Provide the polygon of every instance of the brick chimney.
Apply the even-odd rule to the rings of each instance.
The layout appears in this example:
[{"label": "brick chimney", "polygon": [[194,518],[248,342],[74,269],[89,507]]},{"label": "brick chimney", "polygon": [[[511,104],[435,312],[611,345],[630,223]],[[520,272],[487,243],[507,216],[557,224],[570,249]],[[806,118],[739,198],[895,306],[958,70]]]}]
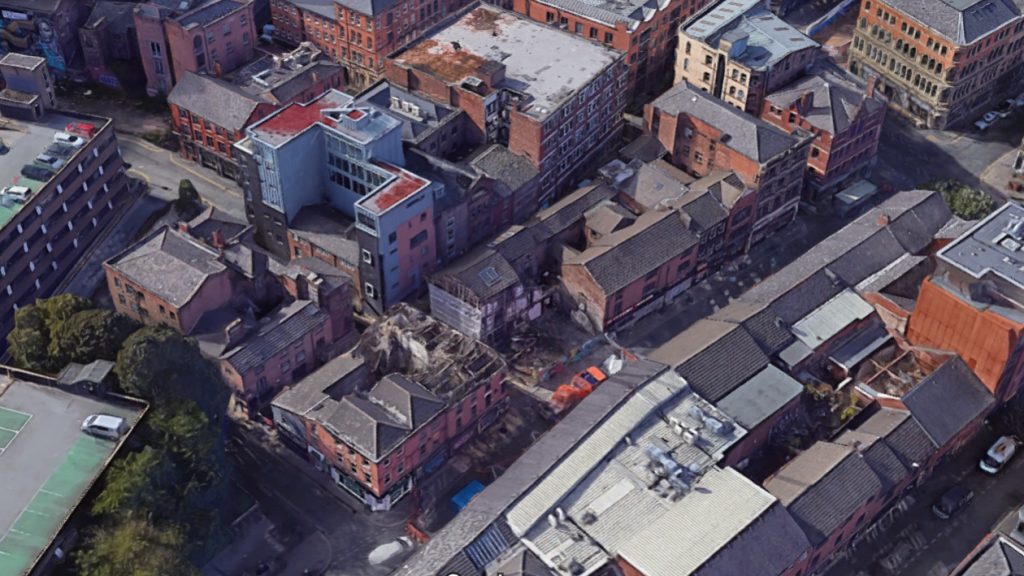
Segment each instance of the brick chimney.
[{"label": "brick chimney", "polygon": [[213,247],[219,250],[223,250],[226,246],[226,243],[222,229],[217,228],[212,232],[210,242]]},{"label": "brick chimney", "polygon": [[797,106],[798,110],[802,115],[813,107],[814,100],[814,96],[812,91],[807,91],[799,98]]},{"label": "brick chimney", "polygon": [[867,80],[866,86],[865,93],[866,98],[873,98],[877,82],[877,77],[872,75]]},{"label": "brick chimney", "polygon": [[888,215],[884,213],[878,216],[877,223],[880,226],[888,226],[890,222],[890,219]]},{"label": "brick chimney", "polygon": [[190,227],[188,223],[184,221],[179,221],[177,224],[177,228],[179,232],[187,234],[190,232]]},{"label": "brick chimney", "polygon": [[245,323],[242,318],[236,318],[227,325],[224,329],[225,343],[226,349],[229,349],[233,347],[243,340],[249,333],[249,328]]}]

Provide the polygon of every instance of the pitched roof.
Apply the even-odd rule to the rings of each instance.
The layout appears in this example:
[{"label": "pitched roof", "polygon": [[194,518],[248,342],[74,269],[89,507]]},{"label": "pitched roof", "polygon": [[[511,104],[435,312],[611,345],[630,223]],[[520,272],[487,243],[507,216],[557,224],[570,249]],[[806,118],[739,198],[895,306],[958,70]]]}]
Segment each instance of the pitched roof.
[{"label": "pitched roof", "polygon": [[635,175],[622,185],[623,192],[634,199],[639,204],[649,209],[653,209],[659,206],[677,199],[685,195],[695,178],[663,160],[658,160],[644,164],[637,169]]},{"label": "pitched roof", "polygon": [[833,135],[842,133],[853,124],[863,108],[873,111],[885,106],[878,98],[867,98],[863,89],[846,72],[818,67],[805,77],[765,97],[770,103],[785,110],[809,93],[811,99],[810,108],[801,110],[801,116],[814,126]]},{"label": "pitched roof", "polygon": [[1018,20],[1024,10],[1024,2],[1016,0],[889,0],[889,5],[913,18],[928,28],[959,45],[971,44],[1008,23]]},{"label": "pitched roof", "polygon": [[582,264],[597,284],[608,294],[613,294],[626,287],[673,259],[680,256],[697,244],[697,239],[676,212],[647,212],[639,216],[633,225],[604,237],[582,252],[566,259],[566,264]]},{"label": "pitched roof", "polygon": [[257,107],[262,103],[262,99],[247,94],[228,83],[209,76],[203,76],[186,71],[168,95],[168,102],[203,118],[230,131],[239,131],[245,128]]},{"label": "pitched roof", "polygon": [[902,397],[903,403],[932,439],[939,446],[943,446],[967,426],[988,411],[995,402],[994,398],[985,386],[959,357],[955,356],[935,370]]},{"label": "pitched roof", "polygon": [[1024,548],[1018,543],[1004,536],[993,534],[984,541],[980,551],[976,552],[954,571],[950,576],[1024,576]]},{"label": "pitched roof", "polygon": [[937,446],[908,411],[889,408],[882,408],[858,425],[856,429],[861,432],[883,438],[885,442],[906,467],[922,466],[936,452]]},{"label": "pitched roof", "polygon": [[768,305],[737,300],[712,315],[710,319],[739,324],[750,333],[766,355],[773,356],[788,346],[796,338],[787,328],[781,317]]},{"label": "pitched roof", "polygon": [[792,53],[819,45],[791,25],[774,14],[756,0],[732,0],[721,3],[702,13],[684,25],[686,34],[716,49],[720,48],[720,40],[728,40],[732,45],[729,58],[756,70],[768,68]]},{"label": "pitched roof", "polygon": [[810,542],[816,546],[828,539],[835,530],[839,528],[866,502],[882,491],[883,485],[878,476],[854,448],[828,442],[818,442],[789,462],[765,482],[765,488],[777,497],[787,508],[804,530]]},{"label": "pitched roof", "polygon": [[664,113],[673,115],[686,114],[699,119],[723,133],[720,143],[757,162],[762,163],[788,150],[800,142],[798,138],[786,133],[762,120],[726,104],[722,101],[684,81],[673,86],[650,104]]},{"label": "pitched roof", "polygon": [[835,441],[838,444],[851,447],[858,451],[881,480],[887,489],[897,485],[913,474],[913,470],[906,465],[882,438],[856,429],[850,429],[843,432]]},{"label": "pitched roof", "polygon": [[63,384],[72,385],[84,382],[95,383],[101,383],[113,372],[114,366],[114,362],[102,359],[98,359],[88,364],[83,364],[72,362],[65,366],[58,376],[58,380]]},{"label": "pitched roof", "polygon": [[191,236],[165,226],[109,260],[107,264],[147,290],[155,294],[175,307],[186,305],[209,277],[223,272],[228,269],[219,259],[219,254]]},{"label": "pitched roof", "polygon": [[691,198],[684,198],[679,204],[679,209],[690,218],[691,224],[699,231],[711,230],[728,219],[729,214],[723,205],[709,191],[695,195]]},{"label": "pitched roof", "polygon": [[803,392],[804,386],[784,372],[773,365],[768,365],[719,401],[716,406],[743,426],[749,430],[754,428],[773,415]]},{"label": "pitched roof", "polygon": [[267,320],[261,323],[257,332],[249,336],[236,346],[222,355],[240,375],[262,366],[300,338],[329,321],[329,316],[312,302],[307,300],[296,300],[283,306],[268,316]]},{"label": "pitched roof", "polygon": [[205,26],[225,16],[246,5],[246,3],[240,0],[213,0],[178,17],[176,19],[184,28],[195,24]]},{"label": "pitched roof", "polygon": [[768,365],[769,361],[754,339],[742,326],[711,320],[700,320],[662,346],[650,353],[651,359],[675,366],[677,371],[699,395],[711,402],[716,403],[736,389]]},{"label": "pitched roof", "polygon": [[492,249],[484,247],[472,252],[436,274],[435,279],[446,278],[457,283],[467,289],[482,302],[520,283],[520,279],[518,275],[508,262],[501,254]]},{"label": "pitched roof", "polygon": [[104,31],[122,35],[127,29],[134,27],[133,13],[136,3],[132,2],[125,2],[101,0],[95,6],[83,25],[84,28],[92,28],[102,23],[106,25]]}]

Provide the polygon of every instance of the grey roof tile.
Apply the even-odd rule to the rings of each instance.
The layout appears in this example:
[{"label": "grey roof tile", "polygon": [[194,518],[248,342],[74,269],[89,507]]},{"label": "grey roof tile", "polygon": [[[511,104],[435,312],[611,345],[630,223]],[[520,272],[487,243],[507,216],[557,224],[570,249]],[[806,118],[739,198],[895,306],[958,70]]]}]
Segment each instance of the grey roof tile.
[{"label": "grey roof tile", "polygon": [[472,252],[436,274],[437,278],[446,277],[467,289],[482,302],[520,283],[519,276],[502,255],[490,248],[483,248]]},{"label": "grey roof tile", "polygon": [[801,116],[814,126],[833,135],[843,132],[853,124],[863,107],[873,112],[885,105],[878,98],[866,98],[864,90],[851,76],[844,71],[837,69],[818,67],[808,75],[766,97],[769,102],[785,110],[807,94],[811,96],[811,109],[802,111]]},{"label": "grey roof tile", "polygon": [[266,323],[261,323],[257,332],[243,340],[238,346],[223,353],[222,358],[228,361],[239,374],[244,374],[262,365],[302,337],[329,320],[327,313],[319,309],[312,301],[298,300],[286,304],[270,315]]},{"label": "grey roof tile", "polygon": [[723,133],[722,144],[757,162],[762,163],[788,150],[797,144],[800,140],[761,120],[729,105],[709,94],[693,87],[685,81],[675,85],[656,99],[651,105],[670,115],[687,114],[699,119],[714,127]]},{"label": "grey roof tile", "polygon": [[203,118],[228,130],[239,131],[245,127],[262,100],[247,94],[228,83],[208,76],[203,76],[186,71],[168,96],[168,102]]},{"label": "grey roof tile", "polygon": [[1008,23],[1020,18],[1024,8],[1024,3],[1019,0],[892,0],[889,5],[905,13],[935,32],[959,45],[970,44]]},{"label": "grey roof tile", "polygon": [[804,389],[803,385],[775,366],[768,365],[718,402],[717,407],[734,419],[746,429],[751,430],[772,416],[794,399],[800,396]]},{"label": "grey roof tile", "polygon": [[[969,424],[987,412],[995,404],[995,399],[985,386],[962,360],[959,356],[955,356],[935,370],[902,397],[903,403],[932,439],[939,446],[943,446]],[[956,399],[955,403],[949,400]]]},{"label": "grey roof tile", "polygon": [[215,0],[176,17],[177,21],[184,27],[195,25],[205,26],[223,17],[244,6],[246,3],[239,0]]},{"label": "grey roof tile", "polygon": [[937,450],[937,446],[908,411],[888,408],[882,408],[855,428],[861,432],[881,437],[905,466],[909,468],[924,465]]},{"label": "grey roof tile", "polygon": [[512,191],[517,190],[532,180],[536,178],[539,173],[526,157],[511,152],[506,146],[494,145],[484,151],[470,162],[471,166],[480,172],[493,179],[505,183]]},{"label": "grey roof tile", "polygon": [[717,402],[731,393],[769,364],[769,359],[761,350],[753,338],[742,327],[736,326],[678,365],[676,370],[700,396],[713,403]]},{"label": "grey roof tile", "polygon": [[950,576],[1024,576],[1024,548],[1019,544],[1001,535],[992,535],[984,544],[981,550],[962,567],[962,571],[956,570]]}]

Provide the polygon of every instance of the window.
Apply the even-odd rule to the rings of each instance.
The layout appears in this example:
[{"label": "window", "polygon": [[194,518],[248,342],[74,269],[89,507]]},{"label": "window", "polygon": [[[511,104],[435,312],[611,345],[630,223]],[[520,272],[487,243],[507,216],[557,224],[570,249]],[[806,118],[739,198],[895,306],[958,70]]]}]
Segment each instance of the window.
[{"label": "window", "polygon": [[361,254],[363,262],[372,266],[373,262],[373,258],[371,253],[367,249],[362,249]]},{"label": "window", "polygon": [[697,151],[694,155],[694,159],[696,163],[701,164],[699,163],[703,163],[703,157],[702,153],[698,152]]},{"label": "window", "polygon": [[820,155],[820,149],[816,147],[812,147],[811,150],[811,157],[814,158],[818,158]]},{"label": "window", "polygon": [[367,298],[374,299],[376,298],[374,286],[369,283],[365,283],[364,288],[364,294]]},{"label": "window", "polygon": [[596,28],[592,27],[590,29],[589,35],[591,39],[597,39],[598,37],[598,31]]},{"label": "window", "polygon": [[150,43],[151,50],[152,56],[159,59],[162,55],[162,47],[159,43],[154,41]]},{"label": "window", "polygon": [[610,32],[605,32],[604,37],[604,42],[607,43],[612,43],[613,41],[613,34]]},{"label": "window", "polygon": [[581,34],[583,33],[583,25],[580,23],[576,23],[574,27],[575,32]]},{"label": "window", "polygon": [[[547,12],[546,15],[546,22],[549,23],[555,22],[554,21],[555,14],[552,12]],[[390,13],[389,16],[390,18]]]}]

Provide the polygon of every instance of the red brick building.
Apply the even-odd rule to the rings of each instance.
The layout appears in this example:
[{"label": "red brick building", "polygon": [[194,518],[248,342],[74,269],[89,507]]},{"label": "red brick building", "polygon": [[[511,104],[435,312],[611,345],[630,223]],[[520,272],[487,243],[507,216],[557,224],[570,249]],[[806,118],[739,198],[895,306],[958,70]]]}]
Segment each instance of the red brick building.
[{"label": "red brick building", "polygon": [[[471,125],[463,128],[468,147],[497,143],[528,159],[538,172],[540,205],[545,204],[574,182],[620,133],[627,86],[627,74],[622,55],[613,50],[493,7],[480,5],[391,58],[386,65],[387,78],[394,85],[464,111]],[[493,58],[499,51],[503,56],[500,61]]]},{"label": "red brick building", "polygon": [[511,6],[513,10],[538,22],[554,25],[592,41],[604,44],[624,53],[629,73],[629,94],[634,97],[653,90],[660,90],[673,65],[678,36],[676,32],[680,24],[705,6],[707,0],[671,0],[653,5],[641,1],[582,3],[565,0],[512,0]]},{"label": "red brick building", "polygon": [[232,178],[238,177],[239,164],[232,147],[234,143],[244,138],[247,127],[283,106],[293,102],[307,102],[329,89],[344,87],[344,68],[320,57],[320,51],[310,45],[305,45],[281,57],[264,57],[223,78],[185,72],[168,96],[174,133],[179,137],[181,156],[216,170],[219,174]]},{"label": "red brick building", "polygon": [[804,201],[829,205],[834,194],[846,186],[870,175],[875,160],[886,110],[885,102],[874,95],[874,81],[869,81],[866,87],[860,86],[839,70],[834,71],[822,68],[779,91],[770,94],[766,97],[761,114],[762,119],[788,133],[800,128],[815,135],[809,154],[805,180]]},{"label": "red brick building", "polygon": [[468,0],[434,0],[430,2],[416,2],[412,0],[387,0],[380,2],[356,0],[271,0],[272,21],[275,27],[275,37],[286,42],[297,43],[308,40],[345,66],[348,72],[348,83],[359,88],[366,88],[383,75],[385,59],[400,48],[417,40],[437,23],[469,4]]},{"label": "red brick building", "polygon": [[[456,451],[497,419],[505,403],[506,365],[496,351],[457,332],[413,308],[401,304],[393,308],[388,316],[365,331],[355,352],[337,358],[275,397],[272,406],[274,421],[283,438],[308,454],[313,464],[374,510],[386,510],[414,489],[418,480],[436,469]],[[428,358],[415,359],[412,350],[421,347],[432,351]],[[392,339],[401,333],[397,346],[382,347],[381,339]],[[456,353],[460,362],[450,362]]]},{"label": "red brick building", "polygon": [[684,82],[673,87],[645,107],[645,129],[656,137],[669,154],[673,164],[698,177],[706,176],[716,169],[735,172],[745,185],[756,190],[757,204],[754,227],[751,242],[756,243],[793,220],[797,212],[803,186],[803,178],[813,136],[800,129],[787,133],[757,118],[749,116],[737,109]]}]

